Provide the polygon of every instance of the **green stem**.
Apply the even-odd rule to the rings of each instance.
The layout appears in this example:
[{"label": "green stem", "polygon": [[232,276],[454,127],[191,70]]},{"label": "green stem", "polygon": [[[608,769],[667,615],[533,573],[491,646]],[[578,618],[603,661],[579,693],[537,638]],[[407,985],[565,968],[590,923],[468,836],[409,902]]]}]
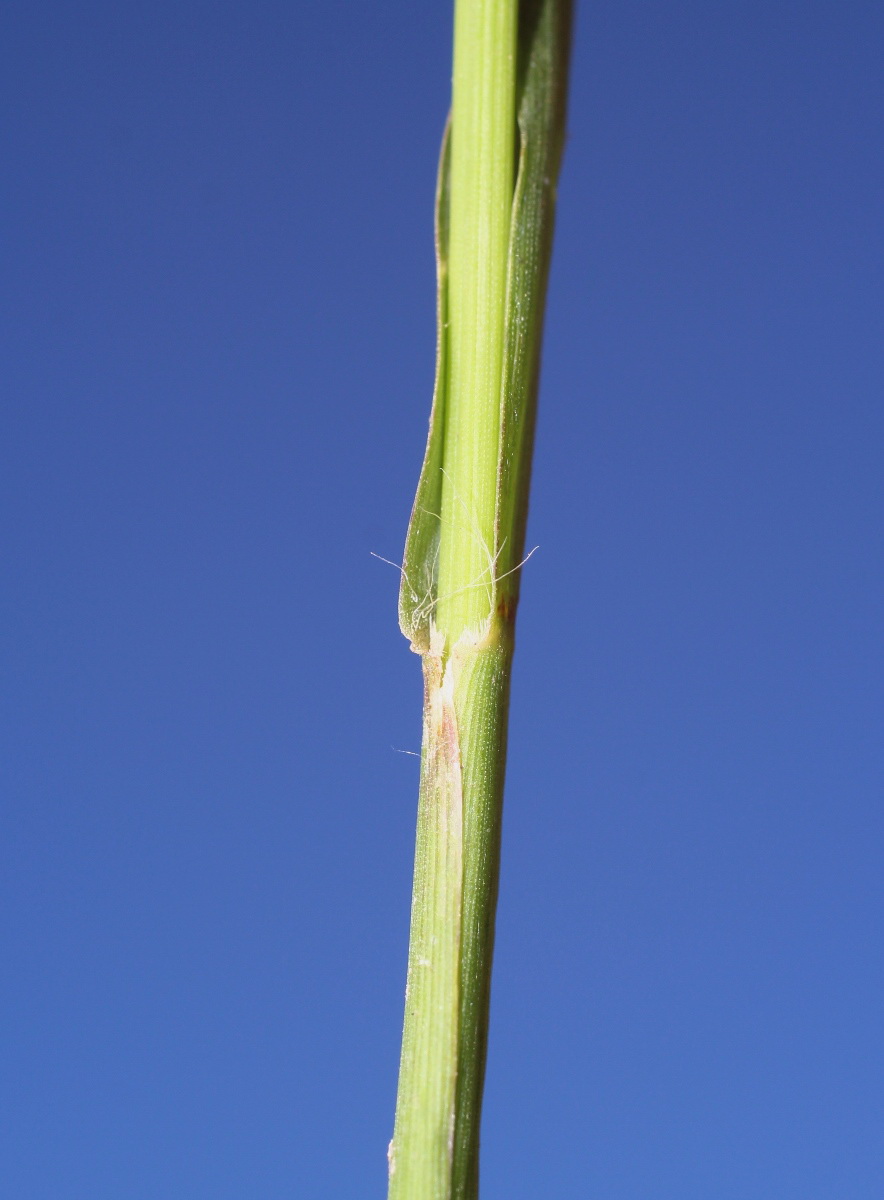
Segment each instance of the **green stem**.
[{"label": "green stem", "polygon": [[524,537],[544,301],[550,252],[555,192],[564,125],[571,0],[456,0],[453,113],[441,160],[437,202],[438,324],[437,376],[427,449],[406,544],[399,622],[423,660],[425,685],[423,744],[405,1020],[394,1136],[389,1149],[390,1200],[476,1200],[478,1193],[479,1130],[486,1052],[513,636]]},{"label": "green stem", "polygon": [[500,392],[505,330],[505,295],[514,181],[516,54],[518,0],[460,0],[456,3],[452,103],[448,303],[448,389],[445,413],[445,456],[441,514],[436,625],[453,644],[465,628],[478,628],[489,615],[493,576],[493,550],[500,434]]}]

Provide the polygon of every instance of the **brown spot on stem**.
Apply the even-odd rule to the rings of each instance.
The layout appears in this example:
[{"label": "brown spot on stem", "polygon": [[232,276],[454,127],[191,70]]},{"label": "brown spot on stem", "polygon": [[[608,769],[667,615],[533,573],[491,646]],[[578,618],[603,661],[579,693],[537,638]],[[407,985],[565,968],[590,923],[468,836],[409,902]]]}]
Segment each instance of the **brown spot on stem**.
[{"label": "brown spot on stem", "polygon": [[516,604],[517,602],[515,597],[509,594],[504,594],[499,600],[496,607],[496,612],[501,619],[509,625],[515,620]]}]

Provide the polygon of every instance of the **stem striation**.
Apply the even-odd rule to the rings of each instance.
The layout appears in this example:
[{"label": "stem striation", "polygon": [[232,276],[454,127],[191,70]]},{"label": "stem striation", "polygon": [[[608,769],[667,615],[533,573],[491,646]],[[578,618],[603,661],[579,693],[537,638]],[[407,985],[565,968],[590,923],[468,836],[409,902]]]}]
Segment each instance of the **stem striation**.
[{"label": "stem striation", "polygon": [[402,629],[424,661],[423,746],[404,1031],[394,1134],[389,1150],[389,1200],[478,1200],[479,1132],[486,1052],[514,625],[525,531],[544,304],[551,247],[556,182],[563,143],[571,0],[456,0],[453,105],[440,165],[436,212],[438,338],[436,380],[428,443],[406,542],[399,607]]}]

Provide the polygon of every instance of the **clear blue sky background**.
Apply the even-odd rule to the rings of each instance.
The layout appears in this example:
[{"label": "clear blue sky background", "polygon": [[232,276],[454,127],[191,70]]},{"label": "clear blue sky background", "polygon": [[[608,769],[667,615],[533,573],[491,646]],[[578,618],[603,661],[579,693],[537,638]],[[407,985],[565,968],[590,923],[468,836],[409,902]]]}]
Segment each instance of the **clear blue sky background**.
[{"label": "clear blue sky background", "polygon": [[[446,3],[9,3],[2,10],[3,390],[0,459],[2,711],[0,790],[2,1193],[11,1200],[382,1200],[394,1099],[404,979],[417,765],[420,702],[419,666],[396,629],[396,572],[369,556],[399,557],[423,447],[433,370],[432,188],[449,87],[451,16]],[[882,513],[884,270],[884,12],[878,2],[593,0],[578,11],[570,126],[551,288],[531,527],[520,622],[484,1142],[484,1200],[877,1200],[884,1195]]]}]

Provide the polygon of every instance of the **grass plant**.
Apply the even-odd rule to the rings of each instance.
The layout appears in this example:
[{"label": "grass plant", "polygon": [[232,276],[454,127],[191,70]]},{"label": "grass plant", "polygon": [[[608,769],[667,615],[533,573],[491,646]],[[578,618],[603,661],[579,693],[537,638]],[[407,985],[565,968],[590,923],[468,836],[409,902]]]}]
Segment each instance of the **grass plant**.
[{"label": "grass plant", "polygon": [[563,142],[571,13],[571,0],[456,0],[452,110],[443,144],[437,189],[436,226],[438,333],[436,379],[427,448],[406,542],[399,607],[401,628],[423,660],[424,704],[421,774],[404,1028],[394,1135],[389,1148],[389,1200],[478,1200],[479,1128],[485,1066],[514,626],[523,556],[544,304],[552,239],[556,183]]}]

